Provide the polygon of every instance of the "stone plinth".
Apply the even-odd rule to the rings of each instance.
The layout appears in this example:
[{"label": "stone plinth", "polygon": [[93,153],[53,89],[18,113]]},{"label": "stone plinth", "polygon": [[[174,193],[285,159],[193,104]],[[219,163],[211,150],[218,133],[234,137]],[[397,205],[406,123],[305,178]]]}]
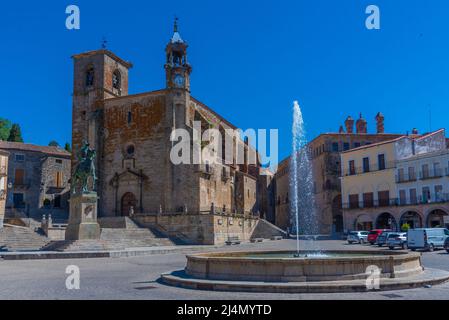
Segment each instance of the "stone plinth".
[{"label": "stone plinth", "polygon": [[89,240],[100,239],[100,227],[97,220],[97,206],[98,198],[97,193],[93,193],[81,194],[72,196],[70,200],[70,212],[69,223],[65,235],[65,240]]}]

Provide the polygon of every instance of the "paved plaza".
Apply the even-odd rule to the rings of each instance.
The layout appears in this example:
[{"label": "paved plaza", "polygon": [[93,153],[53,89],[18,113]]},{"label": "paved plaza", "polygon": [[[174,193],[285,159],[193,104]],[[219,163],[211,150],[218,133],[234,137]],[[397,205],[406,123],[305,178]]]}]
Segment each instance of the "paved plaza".
[{"label": "paved plaza", "polygon": [[[449,283],[428,288],[393,291],[361,293],[309,294],[291,294],[218,292],[191,290],[172,287],[162,284],[158,281],[162,273],[183,269],[186,261],[184,253],[170,253],[131,258],[112,258],[61,260],[30,260],[14,261],[0,260],[0,299],[172,299],[201,300],[205,299],[232,300],[254,299],[258,300],[271,299],[347,299],[351,300],[356,299],[380,300],[391,299],[449,299]],[[229,251],[270,249],[291,250],[296,249],[296,242],[292,240],[270,241],[259,244],[248,244],[211,250]],[[425,267],[445,270],[449,271],[449,255],[445,251],[423,252],[423,263]],[[354,249],[387,250],[389,249],[357,245],[349,245],[342,241],[319,241],[315,246],[327,249]],[[65,272],[68,265],[77,265],[80,269],[80,290],[68,290],[65,283],[68,276]],[[302,248],[307,244],[302,241]]]}]

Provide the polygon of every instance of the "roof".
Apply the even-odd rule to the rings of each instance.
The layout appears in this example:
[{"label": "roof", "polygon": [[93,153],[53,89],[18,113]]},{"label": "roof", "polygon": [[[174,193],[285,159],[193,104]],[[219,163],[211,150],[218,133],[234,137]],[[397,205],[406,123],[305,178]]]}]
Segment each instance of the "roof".
[{"label": "roof", "polygon": [[49,155],[65,157],[70,157],[71,153],[59,147],[47,146],[41,146],[16,142],[0,141],[0,150],[6,150],[4,151],[15,150],[23,151],[36,152],[43,153]]},{"label": "roof", "polygon": [[81,59],[83,58],[101,54],[106,55],[119,62],[128,68],[132,68],[134,65],[130,62],[124,60],[119,57],[109,50],[103,49],[99,50],[95,50],[82,53],[73,55],[72,58],[75,59]]},{"label": "roof", "polygon": [[184,43],[184,42],[179,33],[180,32],[174,32],[174,33],[171,39],[171,43]]}]

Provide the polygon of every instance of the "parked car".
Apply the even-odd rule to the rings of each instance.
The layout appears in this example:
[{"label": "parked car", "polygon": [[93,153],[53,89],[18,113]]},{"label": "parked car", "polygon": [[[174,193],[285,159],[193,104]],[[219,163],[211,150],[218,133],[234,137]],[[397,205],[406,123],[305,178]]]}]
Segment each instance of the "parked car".
[{"label": "parked car", "polygon": [[367,239],[370,244],[373,245],[375,244],[378,237],[382,232],[386,231],[390,231],[392,230],[384,229],[375,229],[371,231],[370,231]]},{"label": "parked car", "polygon": [[408,248],[414,251],[418,249],[422,249],[430,251],[440,248],[444,248],[446,241],[449,237],[449,230],[445,228],[420,228],[409,230],[407,236],[407,240]]},{"label": "parked car", "polygon": [[447,252],[449,253],[449,238],[447,238],[445,242],[445,243],[444,247]]},{"label": "parked car", "polygon": [[378,236],[375,243],[377,246],[381,247],[386,244],[389,234],[393,233],[389,229],[388,231],[384,231],[380,234]]},{"label": "parked car", "polygon": [[366,231],[350,231],[348,235],[347,240],[349,244],[356,243],[365,244],[363,243],[367,242],[368,234],[370,232]]},{"label": "parked car", "polygon": [[394,233],[394,232],[388,234],[386,242],[386,245],[392,250],[396,247],[401,247],[402,249],[406,249],[407,247],[407,233]]}]

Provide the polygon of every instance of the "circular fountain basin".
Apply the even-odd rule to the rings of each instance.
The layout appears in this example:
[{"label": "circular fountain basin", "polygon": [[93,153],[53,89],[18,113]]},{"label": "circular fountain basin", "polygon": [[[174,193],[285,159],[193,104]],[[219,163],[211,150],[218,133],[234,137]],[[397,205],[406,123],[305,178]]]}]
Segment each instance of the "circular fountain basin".
[{"label": "circular fountain basin", "polygon": [[380,270],[380,278],[397,278],[414,276],[422,273],[421,254],[402,251],[379,252],[374,251],[326,251],[319,253],[303,251],[297,257],[295,252],[261,251],[257,252],[230,252],[197,254],[187,256],[187,265],[185,269],[186,275],[199,279],[238,281],[287,282],[310,282],[366,279],[372,270]]}]

